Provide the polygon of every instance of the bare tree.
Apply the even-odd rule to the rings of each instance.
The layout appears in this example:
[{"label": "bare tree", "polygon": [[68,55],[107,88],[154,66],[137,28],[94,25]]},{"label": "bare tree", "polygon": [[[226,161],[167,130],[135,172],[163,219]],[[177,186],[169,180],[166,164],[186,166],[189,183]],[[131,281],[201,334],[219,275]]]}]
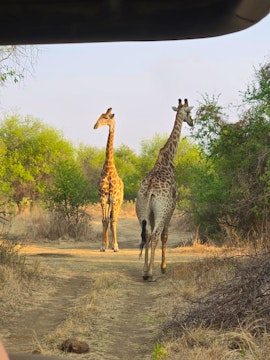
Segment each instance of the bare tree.
[{"label": "bare tree", "polygon": [[16,83],[23,79],[27,74],[33,75],[34,70],[34,66],[36,62],[38,55],[39,49],[35,46],[22,46],[11,45],[7,46],[0,46],[0,86],[3,86],[10,80]]}]

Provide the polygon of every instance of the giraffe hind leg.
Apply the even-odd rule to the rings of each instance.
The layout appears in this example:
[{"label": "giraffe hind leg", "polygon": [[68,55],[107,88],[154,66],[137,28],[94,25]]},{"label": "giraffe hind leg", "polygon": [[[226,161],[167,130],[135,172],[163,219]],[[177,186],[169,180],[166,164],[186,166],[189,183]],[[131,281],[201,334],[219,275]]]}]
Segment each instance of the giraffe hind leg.
[{"label": "giraffe hind leg", "polygon": [[108,238],[109,216],[108,218],[109,211],[109,205],[106,201],[104,205],[104,203],[102,203],[102,228],[103,228],[101,245],[100,252],[105,252],[108,247],[109,240]]},{"label": "giraffe hind leg", "polygon": [[166,249],[168,237],[168,233],[167,231],[163,231],[161,238],[162,242],[162,257],[161,268],[161,272],[164,274],[166,271],[166,266],[167,268],[166,261]]},{"label": "giraffe hind leg", "polygon": [[139,257],[143,256],[142,255],[143,250],[145,247],[145,258],[143,270],[143,278],[144,280],[148,280],[148,256],[149,244],[149,240],[146,225],[147,227],[147,222],[144,218],[141,223],[141,229],[142,227],[141,236],[140,253]]},{"label": "giraffe hind leg", "polygon": [[[145,257],[143,269],[143,280],[151,282],[156,281],[153,277],[153,257],[155,252],[156,244],[155,237],[156,239],[156,234],[152,233],[153,228],[153,224],[150,218],[150,224],[144,219],[141,224],[142,228],[141,237],[142,240],[140,246],[140,257],[142,254],[143,248],[145,248]],[[149,254],[150,256],[150,262],[149,259]],[[151,232],[150,230],[151,227]],[[154,240],[154,245],[153,243]]]}]

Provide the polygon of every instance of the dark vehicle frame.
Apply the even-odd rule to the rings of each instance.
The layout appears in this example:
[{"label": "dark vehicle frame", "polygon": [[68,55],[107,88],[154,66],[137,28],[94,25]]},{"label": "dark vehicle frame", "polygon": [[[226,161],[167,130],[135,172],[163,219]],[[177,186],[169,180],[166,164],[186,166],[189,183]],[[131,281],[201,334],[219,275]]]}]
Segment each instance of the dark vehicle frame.
[{"label": "dark vehicle frame", "polygon": [[46,44],[53,43],[113,42],[120,41],[143,41],[166,40],[178,40],[211,37],[227,34],[245,29],[255,24],[267,15],[270,10],[270,0],[124,0],[2,0],[0,4],[1,19],[0,24],[0,45]]}]

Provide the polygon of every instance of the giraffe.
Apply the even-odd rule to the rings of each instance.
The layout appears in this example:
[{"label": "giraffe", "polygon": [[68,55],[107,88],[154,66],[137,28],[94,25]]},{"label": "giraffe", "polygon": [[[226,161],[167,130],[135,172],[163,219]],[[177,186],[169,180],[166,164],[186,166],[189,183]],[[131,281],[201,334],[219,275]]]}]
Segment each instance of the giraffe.
[{"label": "giraffe", "polygon": [[[191,118],[190,113],[193,107],[189,107],[187,98],[184,101],[184,105],[180,98],[178,101],[178,107],[171,107],[176,112],[176,116],[173,129],[165,145],[160,149],[158,157],[152,170],[146,175],[142,181],[137,195],[136,206],[136,213],[142,230],[141,235],[142,241],[140,247],[140,258],[145,245],[145,259],[143,269],[143,279],[153,281],[153,271],[155,251],[158,242],[161,237],[162,244],[162,253],[161,272],[165,274],[166,268],[166,262],[165,258],[166,250],[166,246],[168,238],[168,227],[178,199],[178,191],[175,176],[174,159],[177,149],[183,121],[187,122],[189,126],[193,126],[193,122]],[[149,258],[149,249],[151,246],[150,261]]]},{"label": "giraffe", "polygon": [[100,251],[103,252],[107,249],[109,244],[108,231],[109,224],[112,237],[112,249],[117,253],[119,250],[116,231],[117,221],[118,215],[123,201],[124,189],[124,185],[122,180],[119,176],[116,169],[114,161],[114,151],[113,147],[115,123],[114,114],[112,114],[112,108],[108,108],[108,110],[99,117],[93,129],[98,129],[99,127],[108,125],[109,129],[109,133],[107,143],[105,160],[98,184],[98,189],[102,211],[102,219],[103,233]]}]

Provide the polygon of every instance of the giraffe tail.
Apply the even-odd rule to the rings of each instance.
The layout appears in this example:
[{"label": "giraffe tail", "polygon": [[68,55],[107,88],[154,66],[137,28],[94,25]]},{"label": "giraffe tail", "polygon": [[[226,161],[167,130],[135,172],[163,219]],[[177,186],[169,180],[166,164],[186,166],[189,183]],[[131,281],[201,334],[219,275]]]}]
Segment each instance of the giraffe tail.
[{"label": "giraffe tail", "polygon": [[147,224],[146,220],[143,220],[142,223],[142,230],[141,235],[142,241],[140,245],[140,251],[141,249],[139,257],[141,257],[143,249],[146,243],[146,224]]}]

